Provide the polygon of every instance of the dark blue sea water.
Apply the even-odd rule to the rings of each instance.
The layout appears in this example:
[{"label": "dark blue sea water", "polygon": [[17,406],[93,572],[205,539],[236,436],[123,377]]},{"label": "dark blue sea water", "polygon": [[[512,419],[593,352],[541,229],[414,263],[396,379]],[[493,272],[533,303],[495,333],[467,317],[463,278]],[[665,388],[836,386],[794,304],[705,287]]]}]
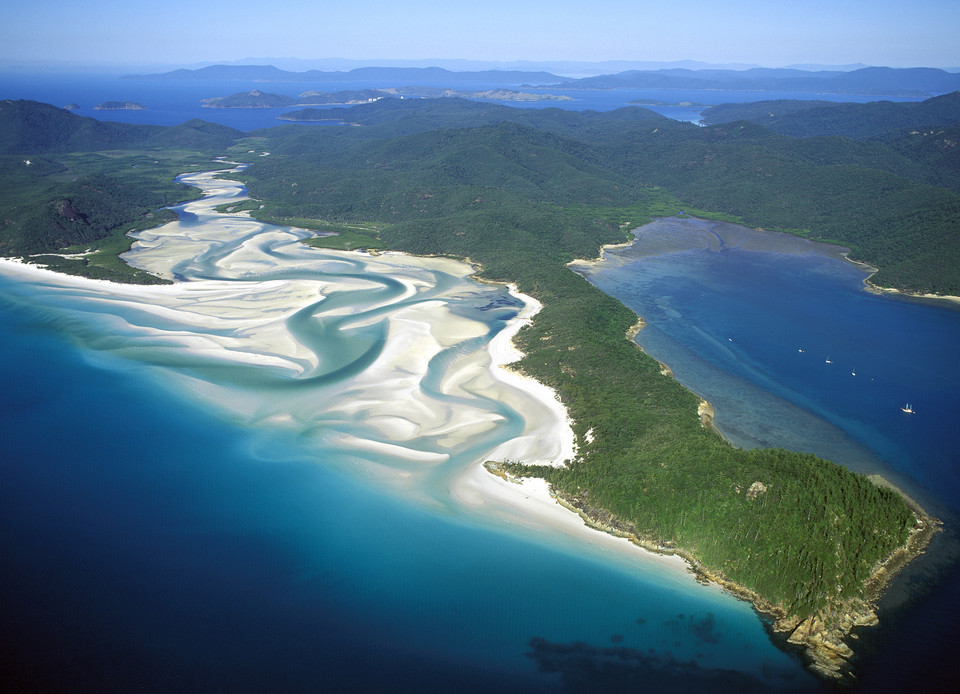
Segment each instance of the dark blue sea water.
[{"label": "dark blue sea water", "polygon": [[[956,305],[869,293],[863,284],[869,273],[850,263],[823,254],[750,250],[743,247],[701,248],[644,256],[644,240],[669,228],[669,221],[643,230],[635,247],[606,251],[614,261],[590,274],[591,282],[622,300],[650,323],[636,338],[648,353],[669,364],[678,378],[716,406],[718,424],[739,446],[780,445],[787,429],[799,430],[792,447],[842,458],[844,463],[870,473],[869,457],[846,459],[847,451],[829,439],[829,429],[808,432],[788,419],[792,411],[785,408],[772,423],[773,398],[785,401],[835,428],[891,467],[921,494],[946,497],[943,501],[955,509],[960,505],[959,429],[953,425],[960,413],[960,364],[956,360],[960,334],[960,309]],[[686,222],[683,231],[713,227],[711,223]],[[914,415],[901,411],[910,402]],[[769,396],[760,402],[759,390]]]},{"label": "dark blue sea water", "polygon": [[[284,124],[277,116],[303,107],[272,109],[213,109],[200,107],[203,99],[226,96],[255,89],[295,97],[308,90],[327,92],[362,89],[412,86],[404,83],[367,82],[336,83],[213,81],[175,81],[120,79],[118,75],[68,75],[64,74],[30,75],[8,73],[0,75],[0,98],[29,99],[61,106],[74,103],[81,107],[74,113],[103,120],[142,124],[174,125],[196,118],[227,125],[244,131]],[[596,90],[530,89],[523,86],[524,90],[572,97],[572,101],[502,102],[510,106],[522,108],[555,108],[606,111],[627,106],[636,99],[652,100],[666,105],[644,105],[662,115],[679,120],[697,122],[704,106],[678,106],[684,102],[710,105],[774,99],[819,99],[831,101],[863,102],[878,99],[859,95],[816,94],[808,93],[676,90]],[[131,101],[146,106],[144,111],[95,111],[94,106],[105,101]],[[522,88],[514,84],[479,84],[471,83],[414,86],[454,87],[468,92],[500,87]],[[892,101],[918,101],[900,97],[882,97]],[[300,124],[316,128],[318,124]]]},{"label": "dark blue sea water", "polygon": [[[475,330],[430,360],[420,384],[397,398],[388,389],[397,369],[380,370],[383,379],[365,385],[363,369],[338,368],[345,353],[370,351],[365,339],[395,302],[399,321],[417,325],[415,285],[439,314],[445,301],[454,313],[495,334],[519,304],[500,287],[472,284],[434,269],[449,261],[409,261],[311,250],[298,245],[293,231],[211,211],[237,187],[190,177],[224,196],[188,204],[189,223],[144,233],[147,249],[133,255],[141,263],[187,248],[201,260],[174,264],[179,272],[221,277],[155,290],[129,290],[4,267],[0,277],[0,570],[2,680],[20,690],[198,692],[434,692],[687,691],[817,691],[818,685],[795,654],[779,650],[750,606],[649,555],[612,550],[603,540],[572,536],[523,516],[463,503],[453,490],[458,475],[480,462],[489,437],[523,428],[524,412],[457,386],[484,373],[457,369],[479,346]],[[278,369],[235,358],[254,348],[240,338],[259,329],[246,318],[235,331],[228,316],[285,314],[273,291],[292,301],[305,295],[309,309],[268,327],[262,357],[283,353],[285,330],[332,364],[326,378],[295,379]],[[457,429],[436,436],[429,428],[432,419],[470,407],[489,407],[494,425],[456,443]],[[386,428],[386,440],[412,456],[369,445],[389,412],[380,404],[420,413],[424,436],[406,441]],[[447,447],[451,455],[419,458]],[[360,445],[342,445],[345,433]]]},{"label": "dark blue sea water", "polygon": [[94,365],[31,310],[3,303],[0,318],[3,339],[0,395],[3,441],[0,494],[0,542],[2,679],[17,691],[282,692],[413,692],[566,691],[560,672],[581,685],[571,691],[603,691],[602,668],[611,668],[611,692],[645,683],[667,692],[692,682],[719,692],[744,683],[764,691],[807,690],[814,685],[795,659],[776,651],[748,606],[697,584],[676,570],[662,575],[546,539],[498,530],[405,503],[343,471],[344,463],[288,438],[233,426],[169,390],[154,376],[100,355]]},{"label": "dark blue sea water", "polygon": [[[624,558],[545,530],[540,532],[467,513],[412,502],[359,474],[359,462],[293,434],[238,425],[169,382],[162,370],[77,345],[88,320],[62,308],[33,305],[16,280],[0,278],[0,614],[0,663],[3,680],[23,690],[196,692],[331,691],[817,691],[798,658],[775,647],[749,606],[678,573]],[[607,291],[642,285],[645,346],[718,407],[718,422],[740,443],[826,448],[856,469],[881,472],[945,513],[957,508],[955,366],[956,314],[941,308],[862,295],[856,269],[788,254],[752,254],[729,249],[718,267],[692,252],[655,260],[647,280],[624,274]],[[199,99],[254,88],[296,94],[312,85],[140,84],[101,78],[2,79],[3,97],[81,104],[80,114],[170,125],[199,116],[246,130],[272,124],[274,113],[199,109]],[[934,681],[953,642],[959,581],[936,579],[937,565],[917,574],[905,607],[891,606],[863,656],[864,691],[901,691],[904,682]],[[148,111],[98,113],[88,109],[106,99],[140,101]],[[613,108],[641,95],[603,93],[584,107]],[[118,353],[129,336],[106,332]],[[908,400],[917,411],[911,418],[898,410]],[[709,393],[699,383],[718,382]]]},{"label": "dark blue sea water", "polygon": [[[710,222],[676,219],[659,221],[640,229],[632,247],[607,250],[605,262],[580,268],[593,284],[624,302],[648,322],[636,338],[645,351],[670,366],[677,378],[716,407],[716,423],[726,437],[742,447],[779,446],[816,453],[866,474],[878,474],[894,482],[946,522],[947,528],[924,559],[890,591],[880,615],[887,628],[862,634],[863,691],[901,691],[922,681],[949,682],[958,672],[943,655],[957,644],[953,629],[960,614],[960,578],[956,564],[956,523],[960,509],[960,370],[960,311],[955,304],[871,293],[863,286],[868,272],[837,257],[834,250],[795,239]],[[908,401],[915,413],[901,411]]]}]

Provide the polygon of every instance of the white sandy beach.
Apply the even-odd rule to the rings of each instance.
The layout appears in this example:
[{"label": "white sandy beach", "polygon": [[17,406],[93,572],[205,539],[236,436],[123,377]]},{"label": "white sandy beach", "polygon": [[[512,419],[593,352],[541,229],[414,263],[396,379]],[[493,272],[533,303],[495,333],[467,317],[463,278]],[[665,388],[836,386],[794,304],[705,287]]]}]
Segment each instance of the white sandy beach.
[{"label": "white sandy beach", "polygon": [[[451,494],[462,504],[488,517],[496,517],[510,526],[519,527],[535,535],[548,533],[547,539],[560,536],[590,547],[592,551],[608,557],[615,556],[626,562],[642,561],[648,566],[657,566],[681,576],[683,582],[689,581],[690,567],[680,556],[658,554],[642,548],[626,538],[616,536],[587,526],[580,516],[558,504],[551,494],[547,482],[537,478],[524,479],[521,483],[508,481],[487,471],[481,463],[469,467],[457,478],[451,489]],[[713,584],[706,588],[720,589]]]},{"label": "white sandy beach", "polygon": [[[20,262],[0,259],[0,272],[28,287],[24,295],[36,306],[86,321],[82,342],[88,347],[164,370],[164,378],[233,418],[251,425],[298,431],[368,461],[377,477],[410,492],[421,476],[444,465],[466,447],[483,452],[462,469],[450,472],[449,495],[466,508],[533,531],[546,529],[599,549],[687,570],[682,559],[652,554],[625,540],[588,528],[578,516],[557,504],[541,479],[512,484],[484,470],[484,460],[560,465],[576,456],[576,444],[568,413],[552,389],[505,367],[521,357],[511,340],[541,307],[511,286],[510,293],[524,304],[516,317],[482,349],[463,350],[438,373],[430,364],[446,349],[486,335],[487,325],[450,312],[448,302],[497,289],[470,282],[473,267],[451,259],[316,251],[298,243],[305,231],[265,227],[260,222],[212,212],[224,199],[208,196],[187,206],[200,220],[216,217],[214,223],[172,224],[142,233],[129,257],[137,266],[164,276],[186,276],[187,281],[157,286],[122,285],[58,274]],[[303,310],[311,311],[309,326],[333,324],[338,352],[327,355],[291,330],[289,319]],[[219,377],[225,365],[254,373],[268,370],[277,386],[250,389]],[[329,376],[373,345],[379,350],[376,360],[357,371],[323,382]],[[498,434],[502,406],[522,415],[522,432],[505,438]],[[236,200],[236,186],[198,175],[195,182]],[[322,379],[309,388],[289,389],[282,385],[314,377]],[[439,289],[437,277],[457,277],[457,285]],[[382,330],[382,345],[366,334]],[[218,279],[192,279],[191,265],[199,276]],[[279,268],[285,276],[270,279]]]}]

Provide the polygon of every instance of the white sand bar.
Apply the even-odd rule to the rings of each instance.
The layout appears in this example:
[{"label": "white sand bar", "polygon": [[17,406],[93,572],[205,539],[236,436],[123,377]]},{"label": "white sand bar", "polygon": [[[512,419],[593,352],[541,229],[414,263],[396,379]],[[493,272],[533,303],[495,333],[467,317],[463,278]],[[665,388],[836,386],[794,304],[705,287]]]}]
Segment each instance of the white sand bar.
[{"label": "white sand bar", "polygon": [[[674,566],[684,562],[647,553],[626,541],[586,528],[579,517],[556,504],[541,480],[514,485],[486,472],[481,463],[492,460],[561,465],[577,455],[569,416],[553,390],[502,367],[521,357],[512,344],[513,336],[541,307],[512,288],[472,282],[470,265],[449,259],[413,257],[398,253],[372,254],[314,250],[299,243],[308,231],[265,225],[242,214],[217,214],[214,206],[243,198],[241,185],[206,174],[184,177],[208,195],[181,207],[183,220],[141,233],[127,258],[133,265],[177,281],[161,286],[122,285],[62,275],[15,261],[0,261],[0,274],[17,280],[14,299],[55,319],[84,347],[156,370],[162,379],[230,417],[247,425],[294,431],[324,447],[355,457],[400,491],[446,495],[436,501],[530,528],[545,528],[596,545]],[[508,290],[518,313],[491,338],[486,306],[509,306]]]}]

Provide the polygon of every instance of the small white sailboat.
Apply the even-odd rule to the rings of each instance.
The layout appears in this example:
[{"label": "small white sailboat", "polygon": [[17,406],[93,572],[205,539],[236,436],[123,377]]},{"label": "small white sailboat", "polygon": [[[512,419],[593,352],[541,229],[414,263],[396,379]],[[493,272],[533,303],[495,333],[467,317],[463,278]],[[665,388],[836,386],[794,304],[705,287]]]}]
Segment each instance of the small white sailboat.
[{"label": "small white sailboat", "polygon": [[833,363],[829,356],[828,356],[825,361],[826,364],[831,364]]},{"label": "small white sailboat", "polygon": [[915,413],[910,404],[911,403],[906,403],[906,405],[900,409],[905,413],[912,414]]}]

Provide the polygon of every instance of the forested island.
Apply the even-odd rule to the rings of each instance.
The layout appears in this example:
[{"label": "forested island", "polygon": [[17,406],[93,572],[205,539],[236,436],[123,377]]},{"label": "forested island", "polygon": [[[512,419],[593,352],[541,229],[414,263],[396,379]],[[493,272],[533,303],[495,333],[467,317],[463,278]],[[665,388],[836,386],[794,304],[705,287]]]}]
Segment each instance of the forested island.
[{"label": "forested island", "polygon": [[[209,98],[202,101],[202,108],[277,108],[293,106],[354,105],[372,102],[386,97],[427,98],[446,98],[450,97],[497,101],[535,102],[542,101],[570,101],[571,97],[536,93],[523,92],[510,89],[493,89],[478,91],[467,91],[445,88],[412,86],[378,89],[346,90],[331,92],[305,91],[296,97],[253,90],[245,93],[238,93],[230,96]],[[292,120],[311,120],[304,116]]]},{"label": "forested island", "polygon": [[[708,579],[721,582],[771,615],[786,638],[807,647],[817,670],[841,676],[849,649],[841,640],[852,627],[873,622],[873,604],[889,571],[922,551],[937,523],[898,494],[827,460],[783,450],[740,450],[727,443],[703,420],[708,408],[626,338],[639,317],[566,267],[571,260],[596,258],[603,245],[628,241],[630,230],[653,217],[686,213],[837,242],[851,248],[851,257],[879,268],[874,283],[914,293],[960,294],[960,193],[948,183],[956,179],[957,159],[911,145],[924,123],[905,133],[892,128],[881,138],[791,137],[742,120],[699,129],[638,107],[603,113],[518,109],[457,99],[405,100],[387,98],[351,108],[324,110],[329,117],[358,125],[351,128],[303,128],[292,124],[246,134],[197,121],[166,129],[100,123],[33,102],[0,102],[5,190],[0,250],[6,255],[56,254],[121,240],[132,225],[157,223],[155,208],[191,194],[171,183],[171,171],[200,170],[214,154],[251,164],[239,176],[256,200],[250,214],[267,221],[341,233],[316,242],[469,258],[482,279],[512,283],[544,305],[516,342],[525,356],[515,367],[555,389],[572,417],[580,452],[565,468],[529,467],[520,461],[498,467],[498,474],[545,477],[561,500],[600,527],[633,537],[651,548],[682,554]],[[74,271],[103,275],[102,265],[83,261]]]},{"label": "forested island", "polygon": [[101,103],[94,107],[94,110],[99,111],[133,110],[144,110],[146,107],[139,103],[126,101],[107,101]]},{"label": "forested island", "polygon": [[235,94],[225,97],[215,97],[202,100],[201,105],[205,108],[272,108],[287,107],[297,105],[350,105],[371,102],[388,95],[380,90],[368,89],[366,90],[349,90],[327,93],[316,92],[312,91],[304,92],[297,97],[290,97],[282,94],[268,93],[257,90]]},{"label": "forested island", "polygon": [[635,69],[614,73],[578,78],[564,77],[542,71],[496,70],[453,71],[437,67],[362,67],[345,71],[308,70],[300,72],[283,70],[271,65],[212,65],[197,69],[181,69],[159,74],[129,75],[127,79],[172,80],[234,80],[276,82],[346,82],[375,81],[414,84],[458,83],[469,82],[542,86],[567,89],[661,89],[763,91],[857,94],[884,96],[930,97],[960,89],[960,75],[935,68],[862,67],[849,70],[810,70],[790,68],[710,69],[693,69],[674,67],[659,69]]}]

